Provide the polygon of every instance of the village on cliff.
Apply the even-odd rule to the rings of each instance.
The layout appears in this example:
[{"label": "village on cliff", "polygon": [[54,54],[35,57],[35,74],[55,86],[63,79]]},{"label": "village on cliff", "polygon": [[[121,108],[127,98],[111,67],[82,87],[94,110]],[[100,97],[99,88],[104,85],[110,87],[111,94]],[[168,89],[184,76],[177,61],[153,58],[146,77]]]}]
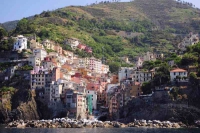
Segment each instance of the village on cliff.
[{"label": "village on cliff", "polygon": [[[14,37],[15,41],[13,45],[13,51],[27,53],[28,53],[25,58],[19,58],[15,55],[12,60],[3,60],[0,62],[15,63],[15,65],[7,68],[3,71],[1,71],[1,81],[5,82],[10,80],[16,76],[21,76],[25,78],[23,80],[29,84],[29,88],[23,88],[26,89],[30,89],[40,101],[48,107],[56,112],[65,110],[68,118],[80,119],[89,118],[97,118],[105,114],[110,118],[119,118],[120,109],[127,105],[133,99],[141,99],[147,102],[151,102],[152,97],[162,97],[168,95],[173,88],[175,83],[179,83],[179,88],[186,90],[189,83],[188,77],[191,72],[196,72],[197,68],[189,66],[186,68],[174,68],[170,70],[170,84],[157,86],[155,88],[151,88],[152,92],[146,96],[142,89],[143,83],[151,81],[159,68],[153,68],[150,70],[143,69],[143,63],[146,61],[156,61],[157,59],[161,60],[165,58],[166,55],[148,52],[141,56],[134,62],[135,66],[133,67],[121,67],[117,73],[111,73],[109,70],[109,66],[105,64],[103,60],[92,57],[94,56],[83,58],[79,57],[71,51],[63,50],[61,46],[50,40],[45,40],[40,43],[36,41],[36,37],[31,38],[27,38],[22,35],[18,35],[17,37]],[[70,46],[74,50],[80,50],[92,55],[92,48],[75,38],[67,38],[65,44]],[[200,41],[196,34],[192,34],[187,37],[179,45],[179,52],[186,50],[186,46],[194,45]],[[172,60],[167,63],[171,66],[176,66],[174,60]],[[130,63],[128,58],[124,57],[123,60]],[[1,101],[2,103],[6,102],[2,96]]]}]

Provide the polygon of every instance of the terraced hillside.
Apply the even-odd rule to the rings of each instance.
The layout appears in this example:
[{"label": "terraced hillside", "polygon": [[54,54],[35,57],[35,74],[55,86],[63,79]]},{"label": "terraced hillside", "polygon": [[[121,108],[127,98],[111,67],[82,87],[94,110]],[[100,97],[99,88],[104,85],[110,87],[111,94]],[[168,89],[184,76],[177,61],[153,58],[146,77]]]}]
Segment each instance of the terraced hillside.
[{"label": "terraced hillside", "polygon": [[[104,3],[87,6],[73,6],[62,8],[49,12],[44,12],[29,19],[23,19],[19,21],[15,29],[12,33],[12,35],[23,34],[30,36],[35,32],[38,37],[38,41],[42,41],[44,39],[50,39],[62,45],[64,49],[70,49],[69,47],[63,44],[64,40],[70,37],[80,38],[80,40],[93,48],[93,55],[99,58],[103,57],[102,46],[104,49],[104,53],[108,63],[115,62],[119,63],[121,62],[118,57],[127,56],[132,58],[147,51],[151,51],[167,53],[168,51],[176,48],[178,43],[181,41],[181,36],[176,36],[181,34],[184,35],[192,31],[200,33],[200,10],[193,8],[191,4],[177,2],[174,0],[135,0],[131,2],[117,2],[113,3],[105,2]],[[78,54],[82,56],[91,56],[83,52],[75,51]]]}]

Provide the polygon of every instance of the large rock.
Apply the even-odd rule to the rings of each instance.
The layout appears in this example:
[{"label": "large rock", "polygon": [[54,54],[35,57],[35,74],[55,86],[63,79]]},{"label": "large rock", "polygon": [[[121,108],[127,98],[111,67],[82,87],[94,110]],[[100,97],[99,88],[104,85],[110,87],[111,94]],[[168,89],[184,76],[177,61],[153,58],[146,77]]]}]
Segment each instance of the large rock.
[{"label": "large rock", "polygon": [[129,122],[128,127],[135,127],[135,124],[134,123],[130,123]]},{"label": "large rock", "polygon": [[177,123],[173,123],[172,126],[174,128],[180,128],[180,125]]},{"label": "large rock", "polygon": [[86,128],[93,128],[93,125],[91,123],[87,123],[83,126]]},{"label": "large rock", "polygon": [[104,126],[104,124],[103,123],[99,123],[99,121],[96,125],[96,127],[103,128]]},{"label": "large rock", "polygon": [[113,126],[109,123],[104,123],[104,126],[102,127],[107,128],[113,128]]}]

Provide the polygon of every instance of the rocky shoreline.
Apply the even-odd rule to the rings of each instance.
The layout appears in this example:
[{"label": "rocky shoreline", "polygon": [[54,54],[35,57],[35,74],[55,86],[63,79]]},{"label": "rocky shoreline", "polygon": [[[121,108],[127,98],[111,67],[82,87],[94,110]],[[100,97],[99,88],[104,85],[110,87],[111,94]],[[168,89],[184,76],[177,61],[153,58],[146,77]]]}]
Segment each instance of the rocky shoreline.
[{"label": "rocky shoreline", "polygon": [[89,120],[83,119],[85,120],[80,120],[61,118],[56,118],[58,119],[48,120],[34,120],[26,121],[20,120],[14,121],[9,123],[6,128],[118,128],[135,127],[140,128],[138,127],[157,128],[187,128],[187,126],[181,122],[174,122],[166,121],[152,120],[154,121],[148,120],[149,121],[143,120],[136,120],[133,122],[126,124],[115,121],[106,121],[104,122],[96,120]]}]

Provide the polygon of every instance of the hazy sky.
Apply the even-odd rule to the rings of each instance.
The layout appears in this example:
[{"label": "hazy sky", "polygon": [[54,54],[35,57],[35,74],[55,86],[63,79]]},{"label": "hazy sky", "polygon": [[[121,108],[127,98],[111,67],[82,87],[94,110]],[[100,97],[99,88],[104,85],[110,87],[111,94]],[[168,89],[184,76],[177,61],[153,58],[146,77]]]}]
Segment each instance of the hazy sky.
[{"label": "hazy sky", "polygon": [[[53,10],[59,8],[71,5],[85,5],[90,4],[96,2],[96,0],[5,0],[0,0],[0,23],[8,21],[17,20],[21,19],[24,17],[26,17],[41,13],[43,11],[49,10]],[[200,0],[184,0],[193,3],[195,6],[200,8]],[[131,1],[129,0],[120,0],[123,1]],[[103,1],[101,0],[97,0],[98,1]],[[110,1],[112,0],[108,0]]]}]

